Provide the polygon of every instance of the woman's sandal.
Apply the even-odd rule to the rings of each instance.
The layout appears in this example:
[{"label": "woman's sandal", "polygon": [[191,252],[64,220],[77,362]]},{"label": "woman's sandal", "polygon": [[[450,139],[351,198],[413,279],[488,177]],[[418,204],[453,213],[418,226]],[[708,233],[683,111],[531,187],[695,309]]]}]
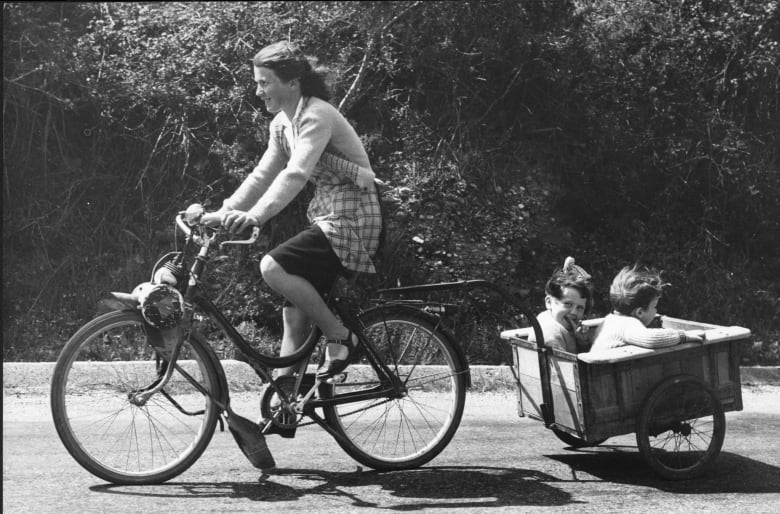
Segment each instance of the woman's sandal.
[{"label": "woman's sandal", "polygon": [[324,361],[321,366],[317,369],[316,377],[321,380],[325,380],[331,378],[335,375],[341,373],[348,365],[350,360],[353,355],[356,345],[354,338],[355,336],[352,331],[349,331],[347,338],[342,340],[329,340],[327,344],[340,344],[347,347],[347,356],[343,359],[331,359],[326,356]]}]

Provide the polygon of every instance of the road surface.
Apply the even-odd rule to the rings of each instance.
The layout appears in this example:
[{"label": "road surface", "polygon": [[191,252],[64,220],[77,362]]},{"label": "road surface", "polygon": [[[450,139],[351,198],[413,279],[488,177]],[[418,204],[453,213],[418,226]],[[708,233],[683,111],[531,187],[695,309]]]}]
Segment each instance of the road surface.
[{"label": "road surface", "polygon": [[[780,513],[780,386],[743,387],[744,411],[727,414],[727,435],[717,468],[713,474],[693,481],[671,482],[658,479],[645,465],[637,452],[633,435],[611,439],[598,448],[579,451],[568,449],[537,421],[517,417],[512,393],[469,393],[462,426],[447,449],[423,469],[379,474],[354,463],[323,431],[313,426],[300,429],[295,439],[268,438],[279,468],[265,475],[247,462],[228,432],[216,434],[208,450],[192,468],[173,481],[160,486],[112,486],[89,474],[70,457],[56,436],[46,396],[18,394],[3,397],[3,513],[138,512],[194,513],[201,512],[353,512],[369,510],[452,512],[666,512]],[[233,400],[237,412],[248,414],[255,411],[255,394],[242,394]]]}]

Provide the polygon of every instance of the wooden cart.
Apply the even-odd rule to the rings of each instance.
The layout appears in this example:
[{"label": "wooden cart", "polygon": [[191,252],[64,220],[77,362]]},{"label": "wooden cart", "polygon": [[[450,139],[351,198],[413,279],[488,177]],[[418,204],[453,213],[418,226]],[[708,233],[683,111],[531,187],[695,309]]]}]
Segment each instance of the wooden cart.
[{"label": "wooden cart", "polygon": [[[635,432],[640,453],[649,465],[664,478],[678,479],[697,477],[711,467],[719,454],[725,435],[725,412],[742,410],[740,374],[740,346],[751,336],[748,329],[736,326],[728,327],[668,317],[660,317],[660,326],[683,330],[704,330],[705,342],[692,342],[656,350],[630,346],[610,350],[599,355],[589,353],[573,354],[546,347],[541,327],[526,305],[502,286],[485,280],[478,279],[452,282],[406,286],[380,290],[380,303],[401,303],[436,313],[445,312],[448,306],[437,302],[404,299],[405,295],[457,290],[486,289],[498,294],[530,323],[530,327],[505,331],[500,334],[513,348],[515,373],[518,387],[518,414],[542,421],[559,439],[574,447],[596,446],[611,437]],[[603,318],[584,322],[593,327],[603,322]],[[527,340],[533,332],[538,343]]]},{"label": "wooden cart", "polygon": [[[611,437],[635,432],[640,453],[652,468],[665,478],[680,479],[698,476],[712,466],[720,451],[725,434],[725,412],[742,410],[740,374],[740,345],[751,335],[748,329],[735,326],[727,327],[667,317],[661,317],[662,327],[686,330],[705,330],[704,343],[692,342],[661,349],[651,349],[629,346],[609,350],[598,355],[589,353],[573,354],[549,348],[528,340],[533,328],[504,331],[500,336],[512,344],[518,385],[518,414],[543,421],[563,442],[575,447],[596,446]],[[600,324],[604,318],[585,322],[593,327]]]}]

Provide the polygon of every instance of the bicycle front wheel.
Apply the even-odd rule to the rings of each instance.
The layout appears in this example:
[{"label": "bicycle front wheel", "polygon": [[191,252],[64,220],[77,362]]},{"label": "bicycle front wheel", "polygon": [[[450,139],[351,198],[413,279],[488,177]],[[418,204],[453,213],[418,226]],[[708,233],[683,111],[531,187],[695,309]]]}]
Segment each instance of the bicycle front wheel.
[{"label": "bicycle front wheel", "polygon": [[[455,343],[448,334],[436,326],[434,318],[419,310],[399,307],[384,307],[370,310],[360,316],[364,334],[375,354],[400,381],[405,387],[404,395],[361,400],[357,396],[353,402],[329,406],[324,409],[327,422],[343,435],[338,444],[356,461],[377,470],[397,470],[415,468],[431,460],[447,446],[458,428],[464,409],[468,369],[456,350]],[[364,355],[347,369],[347,382],[334,385],[333,396],[370,390],[380,385],[380,379],[375,368]]]},{"label": "bicycle front wheel", "polygon": [[215,392],[220,382],[201,340],[185,341],[172,376],[163,389],[144,401],[137,394],[157,384],[163,375],[165,363],[147,341],[147,327],[138,311],[118,311],[103,315],[88,323],[69,340],[56,363],[51,389],[51,405],[54,422],[59,436],[66,448],[76,461],[95,476],[116,484],[156,484],[171,479],[189,468],[205,450],[214,432],[219,410],[212,400],[193,385],[193,380],[208,392]]}]

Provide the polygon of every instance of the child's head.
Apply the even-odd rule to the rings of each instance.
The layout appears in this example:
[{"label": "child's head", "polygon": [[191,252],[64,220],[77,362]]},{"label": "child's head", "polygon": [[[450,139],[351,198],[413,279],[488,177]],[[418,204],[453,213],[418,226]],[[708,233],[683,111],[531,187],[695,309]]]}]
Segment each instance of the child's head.
[{"label": "child's head", "polygon": [[657,313],[657,305],[662,293],[663,286],[669,285],[662,281],[659,271],[636,266],[630,267],[624,267],[614,278],[610,288],[610,300],[614,310],[621,314],[636,317],[646,326],[652,322]]},{"label": "child's head", "polygon": [[593,286],[590,275],[582,268],[575,264],[573,257],[567,257],[563,267],[555,271],[545,286],[545,304],[554,319],[562,325],[568,327],[572,322],[575,326],[592,307],[593,299]]}]

